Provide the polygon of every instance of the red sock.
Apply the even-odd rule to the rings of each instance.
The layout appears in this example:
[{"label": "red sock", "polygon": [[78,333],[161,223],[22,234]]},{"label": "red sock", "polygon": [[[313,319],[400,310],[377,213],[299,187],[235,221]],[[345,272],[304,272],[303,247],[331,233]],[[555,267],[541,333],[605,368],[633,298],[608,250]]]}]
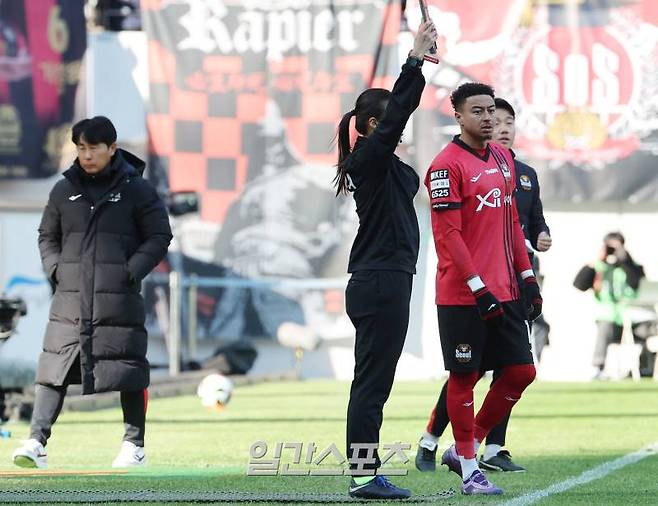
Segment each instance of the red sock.
[{"label": "red sock", "polygon": [[494,382],[486,396],[484,402],[475,419],[474,437],[479,441],[483,441],[492,428],[498,424],[512,409],[521,396],[526,387],[531,384],[537,374],[534,365],[529,364],[509,366],[504,368],[500,378]]},{"label": "red sock", "polygon": [[448,382],[447,405],[448,413],[452,428],[456,446],[457,454],[465,458],[470,459],[475,457],[473,437],[474,437],[474,410],[473,389],[480,376],[476,370],[475,372],[461,373],[450,372]]}]

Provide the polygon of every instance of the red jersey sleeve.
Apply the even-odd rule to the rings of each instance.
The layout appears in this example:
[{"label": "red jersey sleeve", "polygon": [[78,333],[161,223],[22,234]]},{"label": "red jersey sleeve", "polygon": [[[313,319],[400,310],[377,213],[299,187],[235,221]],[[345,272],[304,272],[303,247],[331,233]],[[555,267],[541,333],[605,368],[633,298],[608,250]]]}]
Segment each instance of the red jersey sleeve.
[{"label": "red jersey sleeve", "polygon": [[443,167],[435,161],[430,167],[426,176],[425,183],[429,193],[431,206],[433,210],[451,209],[457,209],[461,207],[461,202],[462,198],[461,191],[461,172],[458,167]]},{"label": "red jersey sleeve", "polygon": [[461,206],[462,202],[461,181],[462,174],[459,168],[454,166],[443,168],[438,164],[433,162],[426,176],[425,183],[429,193],[432,210],[432,227],[435,243],[442,243],[450,256],[453,264],[458,270],[464,281],[478,274],[476,270],[470,253],[462,237],[462,221]]}]

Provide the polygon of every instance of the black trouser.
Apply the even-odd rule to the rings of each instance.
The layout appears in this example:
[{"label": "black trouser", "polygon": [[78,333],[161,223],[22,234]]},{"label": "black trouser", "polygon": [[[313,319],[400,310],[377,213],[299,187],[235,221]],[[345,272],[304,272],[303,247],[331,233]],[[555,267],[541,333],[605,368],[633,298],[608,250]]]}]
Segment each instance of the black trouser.
[{"label": "black trouser", "polygon": [[[51,434],[51,429],[61,412],[68,385],[80,383],[80,363],[78,357],[69,370],[62,386],[57,386],[37,384],[35,388],[35,399],[30,431],[30,438],[35,439],[45,446]],[[124,427],[124,441],[129,441],[138,446],[144,446],[145,421],[146,409],[145,390],[121,392],[120,396],[123,413]]]},{"label": "black trouser", "polygon": [[[449,423],[449,419],[447,409],[447,386],[448,382],[446,381],[443,386],[435,408],[434,418],[432,421],[430,433],[437,437],[441,437]],[[486,439],[486,444],[496,444],[501,446],[505,446],[505,440],[507,428],[511,412],[506,415],[504,419],[491,430]],[[499,378],[502,373],[502,369],[496,369],[493,373],[493,379],[491,385]]]},{"label": "black trouser", "polygon": [[[390,394],[397,364],[404,344],[409,320],[409,307],[412,285],[412,274],[400,271],[359,271],[353,273],[346,290],[346,305],[347,313],[356,329],[354,378],[351,385],[347,417],[347,452],[351,468],[357,468],[356,459],[365,459],[368,452],[364,448],[353,453],[351,445],[379,443],[379,433],[383,418],[383,407]],[[366,469],[375,469],[381,465],[378,452],[374,451],[374,462],[363,462],[360,467]]]}]

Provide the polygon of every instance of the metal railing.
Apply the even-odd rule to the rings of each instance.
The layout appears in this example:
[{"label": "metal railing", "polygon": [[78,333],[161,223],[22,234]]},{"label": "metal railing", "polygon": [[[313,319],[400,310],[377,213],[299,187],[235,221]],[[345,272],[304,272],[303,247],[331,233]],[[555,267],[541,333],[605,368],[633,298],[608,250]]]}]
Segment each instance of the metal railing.
[{"label": "metal railing", "polygon": [[284,278],[263,278],[255,279],[204,277],[193,274],[185,276],[173,270],[170,274],[153,273],[147,278],[149,282],[160,284],[169,284],[169,309],[168,328],[165,335],[169,357],[169,372],[172,377],[180,374],[180,368],[182,348],[182,308],[186,289],[188,306],[187,317],[187,351],[190,356],[196,356],[198,347],[197,338],[198,321],[197,316],[198,288],[240,288],[292,290],[314,290],[345,289],[349,278],[316,278],[306,279]]}]

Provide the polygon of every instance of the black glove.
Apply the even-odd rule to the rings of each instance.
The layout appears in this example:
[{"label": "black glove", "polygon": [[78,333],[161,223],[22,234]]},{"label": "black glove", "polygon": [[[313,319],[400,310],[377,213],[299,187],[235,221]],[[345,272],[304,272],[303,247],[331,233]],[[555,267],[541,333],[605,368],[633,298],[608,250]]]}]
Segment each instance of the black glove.
[{"label": "black glove", "polygon": [[539,286],[535,277],[531,276],[526,278],[525,279],[525,303],[529,321],[533,321],[541,315],[542,311],[543,300],[541,295]]},{"label": "black glove", "polygon": [[502,318],[504,311],[502,305],[490,291],[485,286],[474,293],[479,314],[481,319],[495,323],[499,323]]}]

